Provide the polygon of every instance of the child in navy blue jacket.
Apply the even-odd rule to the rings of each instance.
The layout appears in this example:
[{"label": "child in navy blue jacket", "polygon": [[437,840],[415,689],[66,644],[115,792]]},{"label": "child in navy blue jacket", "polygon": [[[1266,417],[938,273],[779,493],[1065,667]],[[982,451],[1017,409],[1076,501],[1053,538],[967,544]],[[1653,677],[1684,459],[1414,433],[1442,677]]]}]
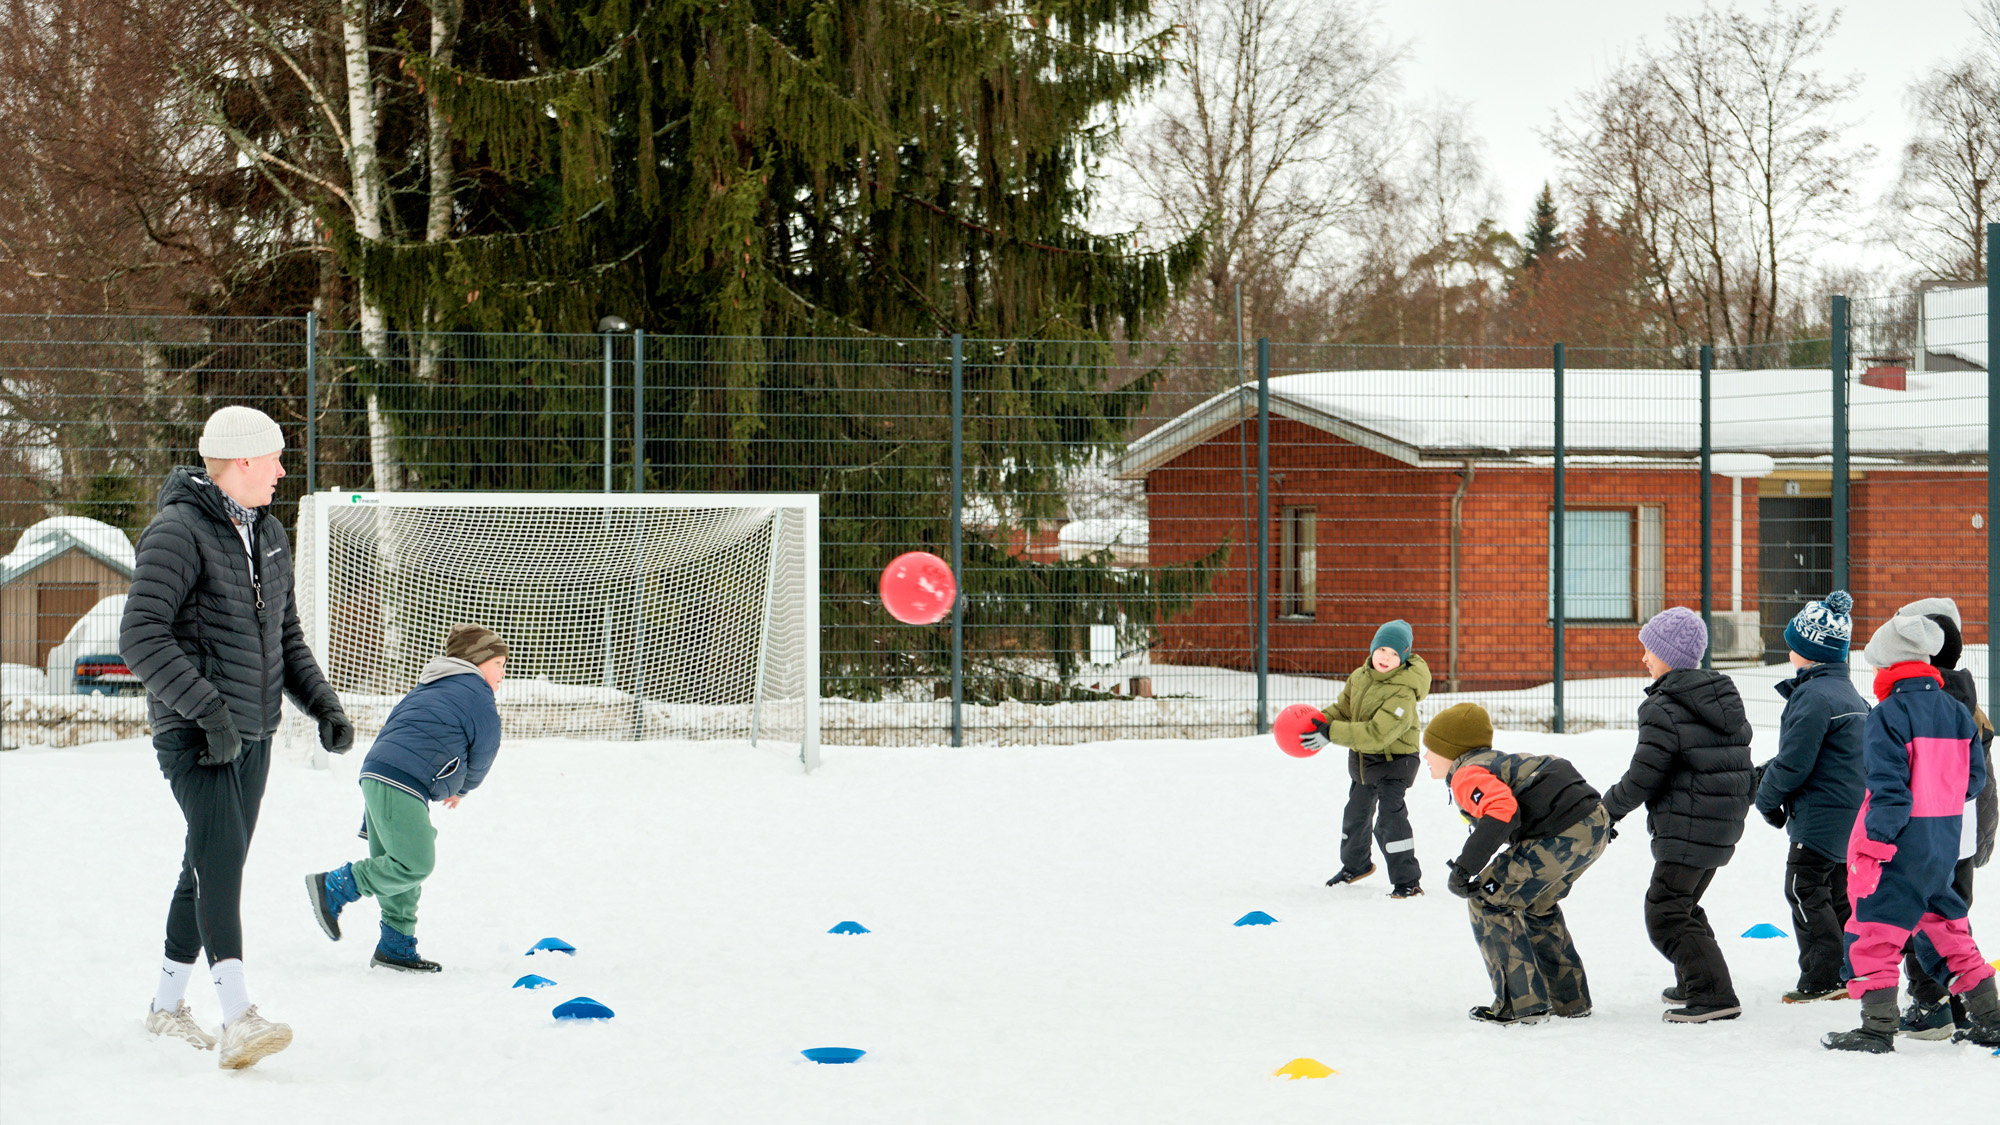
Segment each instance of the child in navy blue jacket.
[{"label": "child in navy blue jacket", "polygon": [[1784,1002],[1795,1003],[1846,997],[1842,973],[1844,947],[1843,930],[1848,920],[1846,846],[1863,794],[1862,737],[1869,706],[1852,684],[1849,663],[1852,597],[1841,589],[1807,604],[1783,631],[1797,674],[1776,689],[1787,700],[1780,719],[1778,755],[1760,767],[1754,806],[1775,827],[1788,830],[1791,845],[1785,869],[1785,888],[1799,949],[1799,978],[1796,988],[1783,994]]},{"label": "child in navy blue jacket", "polygon": [[376,897],[382,913],[381,937],[370,964],[410,972],[438,972],[440,964],[418,957],[414,932],[422,883],[434,869],[436,831],[430,820],[429,801],[436,800],[451,808],[483,781],[497,754],[501,730],[494,693],[505,674],[508,646],[493,631],[477,625],[461,624],[451,627],[443,655],[432,660],[421,673],[418,685],[395,707],[365,758],[360,779],[366,810],[364,824],[370,858],[305,877],[310,899],[321,928],[336,942],[341,936],[338,920],[343,907],[365,893]]}]

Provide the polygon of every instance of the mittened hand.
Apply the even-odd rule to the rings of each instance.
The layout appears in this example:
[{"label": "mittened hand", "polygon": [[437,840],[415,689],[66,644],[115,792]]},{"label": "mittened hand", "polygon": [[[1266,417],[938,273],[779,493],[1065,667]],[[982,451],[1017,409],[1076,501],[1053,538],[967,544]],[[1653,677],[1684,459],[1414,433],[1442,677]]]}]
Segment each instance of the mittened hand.
[{"label": "mittened hand", "polygon": [[242,741],[225,704],[218,707],[198,721],[206,735],[207,745],[198,760],[199,764],[207,766],[223,766],[234,760],[240,753]]},{"label": "mittened hand", "polygon": [[1848,890],[1856,900],[1870,896],[1879,887],[1882,865],[1893,860],[1897,852],[1895,845],[1864,838],[1853,845],[1848,864]]},{"label": "mittened hand", "polygon": [[353,724],[337,706],[333,711],[321,714],[317,719],[321,744],[329,753],[344,754],[352,748],[355,734]]},{"label": "mittened hand", "polygon": [[1781,807],[1767,811],[1760,810],[1762,816],[1773,828],[1783,829],[1788,821],[1788,813]]},{"label": "mittened hand", "polygon": [[1453,863],[1449,865],[1449,874],[1447,880],[1447,889],[1454,895],[1463,899],[1469,899],[1473,891],[1472,878]]}]

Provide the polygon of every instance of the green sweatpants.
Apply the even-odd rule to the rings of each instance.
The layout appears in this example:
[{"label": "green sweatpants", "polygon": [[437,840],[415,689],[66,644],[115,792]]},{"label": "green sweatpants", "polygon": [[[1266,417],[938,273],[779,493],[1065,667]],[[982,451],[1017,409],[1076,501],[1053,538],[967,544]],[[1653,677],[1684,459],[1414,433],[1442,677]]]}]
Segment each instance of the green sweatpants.
[{"label": "green sweatpants", "polygon": [[383,922],[399,932],[413,937],[422,883],[434,870],[436,830],[430,820],[428,803],[398,788],[371,778],[363,778],[360,783],[364,799],[370,858],[352,863],[351,871],[360,892],[377,898]]}]

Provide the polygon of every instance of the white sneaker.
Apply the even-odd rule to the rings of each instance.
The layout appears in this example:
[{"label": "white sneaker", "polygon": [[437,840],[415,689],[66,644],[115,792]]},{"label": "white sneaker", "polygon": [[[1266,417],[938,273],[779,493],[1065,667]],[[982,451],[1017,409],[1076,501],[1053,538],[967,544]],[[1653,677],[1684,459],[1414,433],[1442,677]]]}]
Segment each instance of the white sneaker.
[{"label": "white sneaker", "polygon": [[183,1000],[173,1012],[150,1008],[144,1024],[146,1030],[152,1034],[180,1038],[192,1044],[196,1049],[211,1050],[215,1048],[218,1039],[208,1033],[196,1022],[188,1005]]},{"label": "white sneaker", "polygon": [[234,1021],[224,1026],[220,1042],[219,1067],[226,1069],[241,1069],[253,1065],[261,1059],[284,1049],[292,1040],[292,1031],[288,1025],[269,1021],[262,1017],[253,1005]]}]

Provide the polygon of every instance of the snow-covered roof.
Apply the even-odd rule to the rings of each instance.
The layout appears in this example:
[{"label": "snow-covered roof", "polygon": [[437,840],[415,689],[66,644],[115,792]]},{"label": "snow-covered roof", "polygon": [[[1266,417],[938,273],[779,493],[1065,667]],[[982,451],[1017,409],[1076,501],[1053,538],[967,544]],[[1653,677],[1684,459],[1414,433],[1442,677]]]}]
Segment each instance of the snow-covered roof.
[{"label": "snow-covered roof", "polygon": [[71,550],[81,550],[128,578],[132,576],[137,562],[134,547],[125,534],[111,525],[86,517],[62,516],[42,520],[25,530],[11,552],[0,563],[0,585],[8,584]]},{"label": "snow-covered roof", "polygon": [[68,692],[75,661],[82,656],[113,655],[119,653],[118,640],[122,616],[128,595],[118,594],[104,597],[72,625],[64,640],[50,650],[45,664],[50,690],[60,693]]},{"label": "snow-covered roof", "polygon": [[1921,295],[1921,346],[1929,352],[1946,354],[1975,365],[1983,370],[1988,367],[1988,294],[1986,284],[1942,286],[1926,290]]},{"label": "snow-covered roof", "polygon": [[[1271,415],[1300,422],[1414,466],[1428,458],[1545,456],[1552,453],[1554,375],[1548,368],[1328,371],[1270,378]],[[1565,450],[1570,453],[1678,457],[1698,454],[1700,431],[1699,377],[1694,371],[1570,370],[1565,375]],[[1951,459],[1986,453],[1986,374],[1982,372],[1910,373],[1901,392],[1850,382],[1850,452],[1881,457]],[[1831,452],[1831,379],[1824,368],[1713,372],[1713,450],[1800,459]],[[1120,477],[1140,477],[1256,414],[1256,386],[1246,384],[1218,394],[1131,444],[1115,466]]]}]

